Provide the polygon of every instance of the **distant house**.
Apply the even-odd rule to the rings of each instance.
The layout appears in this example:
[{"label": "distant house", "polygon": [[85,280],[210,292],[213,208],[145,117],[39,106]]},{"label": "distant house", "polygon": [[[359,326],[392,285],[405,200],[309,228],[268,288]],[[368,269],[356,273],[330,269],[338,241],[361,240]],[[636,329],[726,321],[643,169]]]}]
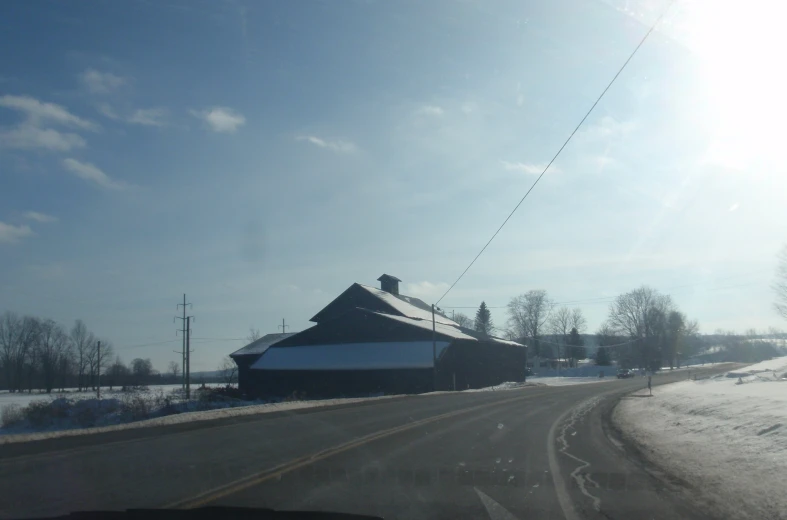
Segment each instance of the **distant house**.
[{"label": "distant house", "polygon": [[478,333],[460,326],[442,314],[432,315],[431,306],[419,299],[399,294],[399,278],[384,274],[379,279],[381,288],[355,283],[310,319],[315,325],[301,332],[287,335],[268,335],[258,341],[275,336],[255,347],[256,342],[232,354],[241,371],[240,388],[249,395],[285,397],[294,393],[311,397],[328,397],[379,394],[418,393],[439,390],[478,388],[522,379],[525,367],[525,348],[518,343]]}]

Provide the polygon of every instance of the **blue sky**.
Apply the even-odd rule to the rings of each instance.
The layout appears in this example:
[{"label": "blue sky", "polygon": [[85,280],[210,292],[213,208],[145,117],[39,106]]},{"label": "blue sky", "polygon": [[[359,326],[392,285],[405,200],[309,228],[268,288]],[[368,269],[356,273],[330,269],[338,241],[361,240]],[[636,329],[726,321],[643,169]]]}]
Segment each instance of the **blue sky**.
[{"label": "blue sky", "polygon": [[[459,274],[525,192],[664,7],[666,3],[580,0],[545,2],[436,1],[432,2],[279,2],[140,0],[131,2],[5,2],[0,5],[0,33],[5,51],[0,70],[0,308],[49,317],[68,324],[79,317],[114,346],[124,360],[149,356],[160,369],[176,357],[175,305],[185,292],[195,308],[194,338],[243,338],[251,326],[273,333],[283,317],[297,331],[309,326],[308,318],[354,281],[371,284],[385,271],[404,280],[403,291],[434,302]],[[756,10],[758,17],[742,17],[742,7],[678,1],[539,185],[470,272],[442,303],[446,306],[505,305],[512,296],[530,289],[546,289],[557,302],[580,300],[593,332],[606,316],[606,298],[646,283],[669,294],[705,331],[783,326],[772,309],[771,283],[778,249],[787,239],[787,177],[779,148],[777,123],[785,115],[784,80],[768,63],[778,62],[774,13]],[[210,369],[243,341],[195,339],[194,370]],[[503,309],[493,309],[496,323],[506,322]]]}]

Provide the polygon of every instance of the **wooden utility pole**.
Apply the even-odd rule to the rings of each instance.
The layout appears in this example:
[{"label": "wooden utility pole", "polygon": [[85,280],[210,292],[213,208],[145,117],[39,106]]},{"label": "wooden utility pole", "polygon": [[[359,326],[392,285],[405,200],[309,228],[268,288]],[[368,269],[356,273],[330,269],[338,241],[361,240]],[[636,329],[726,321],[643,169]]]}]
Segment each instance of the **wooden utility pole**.
[{"label": "wooden utility pole", "polygon": [[187,306],[190,306],[192,304],[186,302],[186,295],[184,292],[183,297],[183,304],[176,304],[176,309],[182,306],[183,310],[183,317],[175,317],[182,320],[182,327],[181,331],[182,337],[182,348],[181,352],[182,358],[181,362],[182,372],[182,388],[185,389],[186,383],[186,370],[185,372],[187,351],[186,344],[186,314]]},{"label": "wooden utility pole", "polygon": [[436,333],[435,310],[435,306],[436,305],[432,304],[432,310],[433,332],[432,336],[433,350],[433,391],[437,391],[437,372],[436,349]]},{"label": "wooden utility pole", "polygon": [[182,389],[186,391],[187,381],[188,350],[187,342],[188,318],[186,314],[187,305],[193,307],[192,303],[186,303],[186,296],[184,293],[183,298],[183,303],[175,305],[178,310],[182,305],[183,311],[183,315],[174,317],[175,320],[180,319],[182,320],[182,329],[180,329],[183,343],[181,352],[182,358],[181,366],[182,380]]},{"label": "wooden utility pole", "polygon": [[189,315],[186,319],[186,331],[185,335],[186,355],[186,359],[185,370],[186,374],[185,378],[186,382],[186,398],[190,400],[190,322],[191,318]]}]

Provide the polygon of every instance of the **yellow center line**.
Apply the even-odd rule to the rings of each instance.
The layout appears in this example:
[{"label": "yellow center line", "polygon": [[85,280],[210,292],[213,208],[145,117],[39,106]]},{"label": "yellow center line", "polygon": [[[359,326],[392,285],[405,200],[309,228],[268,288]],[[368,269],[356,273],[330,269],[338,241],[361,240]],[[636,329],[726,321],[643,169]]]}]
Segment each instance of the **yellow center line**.
[{"label": "yellow center line", "polygon": [[493,406],[500,406],[516,401],[550,393],[562,393],[551,388],[548,392],[530,393],[492,403],[486,403],[434,416],[373,433],[343,444],[292,460],[277,466],[252,474],[185,499],[168,504],[163,508],[172,509],[189,509],[201,506],[260,484],[314,463],[328,458],[374,441],[445,419],[469,413]]}]

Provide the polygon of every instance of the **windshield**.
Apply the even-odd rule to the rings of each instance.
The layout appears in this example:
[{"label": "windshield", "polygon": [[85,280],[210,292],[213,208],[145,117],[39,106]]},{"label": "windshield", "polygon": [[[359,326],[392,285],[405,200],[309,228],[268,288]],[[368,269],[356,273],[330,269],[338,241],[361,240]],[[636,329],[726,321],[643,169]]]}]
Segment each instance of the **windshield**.
[{"label": "windshield", "polygon": [[[783,441],[787,302],[787,173],[781,151],[787,80],[779,66],[785,42],[780,4],[693,0],[373,1],[128,0],[98,3],[17,0],[0,3],[0,308],[0,483],[14,498],[0,517],[48,516],[82,510],[225,505],[362,514],[388,518],[481,517],[501,518],[726,517],[736,495],[752,518],[777,517],[786,504],[777,488],[787,449]],[[684,492],[661,497],[666,484]]]}]

